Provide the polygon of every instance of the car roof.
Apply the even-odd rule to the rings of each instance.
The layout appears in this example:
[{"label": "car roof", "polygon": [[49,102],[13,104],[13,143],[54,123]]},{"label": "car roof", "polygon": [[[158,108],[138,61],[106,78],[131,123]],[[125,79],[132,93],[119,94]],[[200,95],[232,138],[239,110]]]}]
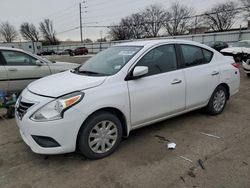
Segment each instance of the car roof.
[{"label": "car roof", "polygon": [[184,40],[170,39],[164,39],[162,40],[143,40],[128,42],[115,45],[116,46],[142,46],[144,47],[149,46],[147,47],[152,46],[164,43],[164,44],[171,43],[180,43],[194,45],[202,47],[207,47],[206,45],[196,42],[188,40]]},{"label": "car roof", "polygon": [[16,51],[25,52],[21,49],[8,47],[1,47],[0,45],[0,50],[5,50]]}]

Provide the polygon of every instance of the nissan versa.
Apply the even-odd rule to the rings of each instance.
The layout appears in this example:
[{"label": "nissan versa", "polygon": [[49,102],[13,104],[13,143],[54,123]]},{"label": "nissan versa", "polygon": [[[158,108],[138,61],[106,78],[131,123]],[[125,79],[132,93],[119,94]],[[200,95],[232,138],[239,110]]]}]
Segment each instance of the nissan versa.
[{"label": "nissan versa", "polygon": [[36,154],[56,154],[72,152],[78,150],[89,159],[98,159],[110,155],[118,146],[122,138],[128,136],[130,131],[196,109],[205,108],[208,113],[212,115],[220,114],[224,109],[228,99],[233,95],[238,92],[240,83],[240,73],[235,62],[209,47],[195,42],[176,40],[152,40],[120,44],[112,47],[98,54],[79,67],[68,71],[46,77],[31,83],[21,94],[16,105],[16,119],[22,138]]}]

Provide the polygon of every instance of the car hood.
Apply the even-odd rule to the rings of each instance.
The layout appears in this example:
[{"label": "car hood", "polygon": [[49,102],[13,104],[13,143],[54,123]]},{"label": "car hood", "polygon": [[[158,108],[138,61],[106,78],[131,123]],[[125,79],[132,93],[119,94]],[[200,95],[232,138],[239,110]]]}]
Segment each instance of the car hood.
[{"label": "car hood", "polygon": [[230,53],[234,54],[241,53],[246,53],[250,54],[250,48],[242,47],[229,47],[231,48],[226,48],[221,50],[220,52]]},{"label": "car hood", "polygon": [[58,97],[75,91],[79,91],[85,89],[96,87],[100,85],[105,81],[106,77],[96,77],[92,76],[80,75],[73,73],[69,71],[65,71],[67,72],[64,72],[45,77],[36,81],[35,81],[28,85],[28,90],[36,94],[45,96],[50,97]]},{"label": "car hood", "polygon": [[53,65],[58,66],[72,66],[70,67],[74,66],[77,67],[75,66],[80,66],[80,64],[73,63],[63,62],[55,61],[57,62],[53,63]]}]

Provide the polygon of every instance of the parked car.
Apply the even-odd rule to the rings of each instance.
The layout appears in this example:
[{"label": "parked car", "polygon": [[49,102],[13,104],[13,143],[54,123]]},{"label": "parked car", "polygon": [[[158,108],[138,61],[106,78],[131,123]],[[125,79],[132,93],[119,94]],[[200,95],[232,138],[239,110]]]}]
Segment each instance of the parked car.
[{"label": "parked car", "polygon": [[75,55],[87,55],[88,53],[88,49],[85,47],[79,47],[75,49],[75,51],[74,49],[70,55],[74,56]]},{"label": "parked car", "polygon": [[245,72],[249,77],[250,75],[250,40],[242,40],[244,41],[240,41],[232,45],[233,46],[222,50],[221,52],[223,55],[230,56],[234,57],[235,61],[239,63],[242,63],[243,68]]},{"label": "parked car", "polygon": [[41,53],[37,53],[37,55],[41,56],[42,55],[54,55],[57,53],[53,50],[47,50],[43,51]]},{"label": "parked car", "polygon": [[8,48],[0,47],[0,91],[11,92],[17,92],[23,90],[28,84],[37,79],[53,74],[57,73],[77,67],[79,65],[71,63],[61,62],[56,62],[54,63],[50,61],[30,53],[24,51],[19,49],[12,48]]},{"label": "parked car", "polygon": [[74,50],[69,49],[65,49],[65,50],[57,52],[58,55],[72,55],[72,51]]},{"label": "parked car", "polygon": [[220,52],[222,49],[230,47],[229,46],[226,42],[220,41],[216,41],[214,42],[209,42],[207,45],[216,50]]},{"label": "parked car", "polygon": [[98,159],[110,155],[118,146],[123,137],[128,137],[130,132],[135,129],[173,117],[196,109],[205,108],[209,114],[214,115],[222,113],[229,98],[238,92],[240,83],[240,72],[235,66],[235,62],[209,47],[195,42],[182,40],[153,40],[119,44],[103,51],[90,59],[78,68],[37,80],[29,85],[22,93],[18,100],[16,107],[16,121],[23,139],[35,153],[46,154],[55,154],[72,152],[78,150],[89,159]]}]

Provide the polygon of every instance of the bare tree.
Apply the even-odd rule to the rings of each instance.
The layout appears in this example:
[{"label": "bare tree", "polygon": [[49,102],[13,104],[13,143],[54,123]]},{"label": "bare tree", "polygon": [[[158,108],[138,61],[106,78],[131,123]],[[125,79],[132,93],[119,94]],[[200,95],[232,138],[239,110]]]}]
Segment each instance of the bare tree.
[{"label": "bare tree", "polygon": [[132,38],[132,35],[128,28],[122,24],[122,22],[118,25],[114,25],[109,27],[109,29],[110,29],[108,33],[109,33],[109,38],[110,36],[111,40],[127,40]]},{"label": "bare tree", "polygon": [[220,3],[216,5],[210,10],[206,12],[205,13],[204,19],[204,23],[211,27],[213,31],[222,31],[227,30],[231,28],[235,22],[235,18],[237,13],[236,9],[237,5],[235,2],[231,1],[228,1],[224,3]]},{"label": "bare tree", "polygon": [[131,37],[135,39],[139,39],[144,37],[146,33],[145,34],[144,21],[142,14],[138,13],[135,13],[123,19],[122,20],[121,22],[123,26],[127,28],[131,33]]},{"label": "bare tree", "polygon": [[8,22],[5,22],[1,24],[0,27],[0,35],[3,37],[4,41],[5,42],[10,43],[14,41],[18,36],[18,33],[14,26],[12,25]]},{"label": "bare tree", "polygon": [[250,0],[241,0],[241,3],[244,7],[245,12],[246,10],[246,15],[245,13],[244,17],[247,18],[250,16]]},{"label": "bare tree", "polygon": [[194,14],[194,12],[193,8],[188,7],[180,5],[177,1],[177,3],[173,3],[170,8],[166,11],[166,17],[164,25],[167,30],[168,34],[172,36],[177,35],[186,34],[190,28],[191,28],[193,23],[191,18]]},{"label": "bare tree", "polygon": [[25,22],[21,24],[20,28],[20,32],[23,38],[26,40],[30,41],[35,42],[39,41],[39,32],[33,24],[29,24],[28,22]]},{"label": "bare tree", "polygon": [[59,43],[59,41],[56,37],[56,34],[53,26],[53,22],[49,19],[45,19],[44,21],[40,23],[40,28],[39,28],[44,40],[44,43],[51,45],[55,45]]},{"label": "bare tree", "polygon": [[164,22],[163,21],[165,20],[166,14],[164,9],[158,5],[151,5],[143,11],[142,15],[143,17],[144,29],[147,35],[147,37],[157,37],[159,33],[159,32],[163,26]]}]

